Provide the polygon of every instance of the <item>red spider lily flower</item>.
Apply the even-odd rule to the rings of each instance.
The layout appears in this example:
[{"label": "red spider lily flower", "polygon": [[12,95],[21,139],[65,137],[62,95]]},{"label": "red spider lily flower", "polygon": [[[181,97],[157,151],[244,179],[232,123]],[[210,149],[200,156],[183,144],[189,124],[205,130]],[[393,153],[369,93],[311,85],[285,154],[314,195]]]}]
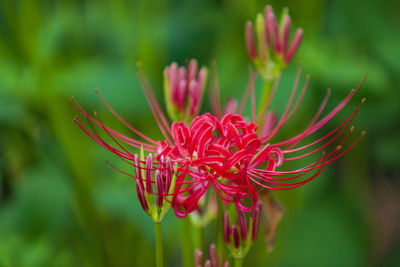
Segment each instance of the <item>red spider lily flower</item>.
[{"label": "red spider lily flower", "polygon": [[[189,127],[181,122],[172,124],[172,134],[174,145],[160,151],[164,151],[157,155],[168,157],[181,163],[179,169],[183,175],[179,176],[177,186],[179,192],[176,196],[176,212],[182,211],[182,217],[196,209],[198,201],[204,194],[210,185],[212,185],[220,197],[226,201],[231,202],[233,201],[244,210],[248,209],[252,209],[253,205],[249,208],[244,206],[241,202],[242,199],[250,197],[253,201],[257,201],[258,197],[255,189],[246,177],[242,177],[245,173],[243,169],[250,161],[261,144],[255,131],[258,127],[251,122],[247,123],[240,115],[227,114],[220,120],[210,114],[205,114],[195,118]],[[186,180],[188,186],[183,186],[185,182],[179,180],[181,178]]]},{"label": "red spider lily flower", "polygon": [[[251,95],[252,109],[250,122],[241,117],[247,99],[243,97],[237,114],[221,115],[221,108],[215,98],[211,101],[215,116],[208,113],[195,117],[189,126],[182,121],[169,124],[156,99],[150,86],[143,74],[139,72],[139,77],[146,99],[165,140],[153,140],[130,125],[111,108],[99,94],[100,99],[113,114],[138,137],[133,138],[126,136],[104,125],[98,118],[90,116],[74,101],[77,111],[90,122],[90,125],[96,125],[105,131],[112,139],[115,144],[107,143],[95,130],[88,127],[78,117],[75,121],[82,130],[99,144],[129,163],[135,162],[135,156],[125,146],[140,148],[154,155],[154,159],[159,165],[163,158],[169,158],[176,169],[176,181],[171,201],[177,216],[182,217],[197,209],[199,200],[211,186],[224,201],[235,203],[239,210],[247,212],[254,208],[258,200],[257,188],[261,187],[273,190],[282,190],[295,188],[309,182],[319,175],[329,164],[349,151],[358,141],[362,135],[345,149],[340,151],[353,130],[350,125],[361,105],[336,128],[319,139],[306,145],[299,145],[302,140],[319,130],[338,113],[350,100],[359,89],[353,90],[328,114],[320,118],[330,94],[330,90],[309,125],[299,134],[285,141],[273,143],[272,139],[294,114],[299,106],[307,89],[308,77],[297,100],[295,99],[300,77],[299,70],[286,106],[279,120],[267,112],[279,83],[279,78],[271,91],[268,102],[258,114],[255,110],[254,75],[250,72],[250,83],[244,95]],[[305,158],[325,150],[327,151],[318,160],[299,169],[287,171],[277,171],[276,168],[289,161]],[[148,194],[158,194],[150,188],[140,186],[138,192],[144,191]],[[157,169],[147,163],[142,169],[155,171],[157,177]],[[302,152],[313,147],[317,147],[309,152]],[[213,94],[219,96],[218,87]],[[296,156],[290,156],[294,153],[304,153]],[[335,149],[328,150],[333,144]]]},{"label": "red spider lily flower", "polygon": [[234,258],[244,258],[248,252],[252,244],[256,239],[258,232],[259,228],[262,209],[262,202],[258,201],[249,219],[248,224],[245,215],[239,208],[237,211],[237,217],[236,219],[237,225],[231,225],[230,222],[228,213],[226,211],[224,214],[223,230],[224,240],[228,250]]},{"label": "red spider lily flower", "polygon": [[201,105],[203,93],[207,78],[207,69],[204,67],[198,71],[198,64],[196,59],[190,60],[187,68],[183,67],[178,67],[178,63],[174,62],[165,68],[164,73],[164,92],[168,114],[175,121],[183,121],[188,122],[194,117],[198,115]]},{"label": "red spider lily flower", "polygon": [[271,6],[266,6],[264,15],[260,14],[257,15],[255,23],[255,28],[257,44],[257,49],[255,49],[253,32],[254,32],[252,21],[247,21],[245,29],[245,36],[246,44],[249,56],[265,79],[275,78],[290,62],[298,48],[301,42],[303,34],[303,29],[300,28],[296,30],[292,41],[290,44],[291,19],[286,8],[282,12],[280,25],[278,25],[276,18]]}]

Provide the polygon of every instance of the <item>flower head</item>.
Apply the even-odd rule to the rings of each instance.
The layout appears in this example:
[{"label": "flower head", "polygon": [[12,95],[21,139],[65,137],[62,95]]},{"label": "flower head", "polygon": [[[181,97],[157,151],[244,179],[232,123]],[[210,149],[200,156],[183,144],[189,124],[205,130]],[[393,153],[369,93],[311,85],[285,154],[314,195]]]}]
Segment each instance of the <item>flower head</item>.
[{"label": "flower head", "polygon": [[[119,121],[132,131],[132,136],[126,136],[105,125],[99,120],[97,115],[91,116],[74,100],[75,107],[81,116],[75,119],[76,123],[89,137],[136,169],[136,183],[139,199],[144,210],[155,220],[162,218],[163,211],[172,205],[178,217],[184,217],[198,208],[199,202],[209,189],[213,188],[219,197],[228,203],[233,202],[241,212],[247,212],[254,209],[258,201],[258,190],[262,188],[270,190],[284,190],[296,188],[309,182],[319,175],[331,163],[346,153],[356,144],[363,134],[350,144],[346,143],[354,128],[351,124],[364,100],[339,126],[316,140],[305,144],[308,137],[321,129],[346,106],[356,93],[361,85],[351,91],[334,109],[322,116],[330,94],[330,89],[309,124],[295,136],[286,140],[276,142],[275,138],[297,111],[307,90],[309,79],[308,75],[300,93],[299,88],[301,73],[301,66],[295,78],[287,103],[281,112],[273,111],[269,109],[279,84],[281,70],[289,63],[301,40],[302,30],[297,29],[291,45],[289,41],[291,22],[286,10],[283,11],[279,28],[271,6],[266,6],[265,15],[258,14],[256,21],[256,27],[258,50],[254,48],[252,23],[248,22],[246,28],[246,38],[250,57],[268,85],[268,90],[264,90],[260,108],[256,110],[255,75],[250,67],[249,82],[240,102],[234,99],[227,101],[223,114],[216,75],[210,101],[213,113],[198,114],[207,76],[207,68],[202,68],[198,71],[197,60],[191,60],[186,68],[173,63],[164,69],[164,87],[167,110],[172,122],[168,121],[157,100],[149,83],[141,70],[137,74],[150,109],[163,136],[161,140],[154,140],[128,123],[112,109],[96,90],[102,102]],[[286,162],[309,158],[309,163],[300,168],[291,170],[284,166]],[[104,131],[113,141],[107,142],[95,129],[95,125]],[[251,113],[248,117],[244,112],[249,96],[251,105]],[[132,152],[132,148],[141,150],[140,157]],[[311,160],[311,155],[322,154],[318,160]],[[83,123],[82,117],[87,119],[89,123]],[[126,172],[116,168],[129,176],[131,171]],[[149,155],[144,158],[144,150]],[[175,183],[170,183],[171,175]],[[152,196],[156,196],[155,203]]]},{"label": "flower head", "polygon": [[[319,130],[345,106],[359,89],[352,90],[342,102],[326,115],[320,118],[330,94],[330,90],[313,118],[302,132],[291,138],[277,143],[272,140],[295,113],[303,97],[307,87],[307,80],[297,100],[294,97],[298,88],[300,73],[299,71],[287,104],[279,120],[274,113],[267,113],[268,104],[258,113],[252,108],[252,120],[245,120],[239,109],[238,114],[227,114],[220,118],[208,113],[195,117],[189,125],[182,121],[169,124],[144,76],[139,75],[147,100],[165,140],[153,140],[130,125],[111,108],[99,94],[101,99],[111,112],[137,136],[136,138],[128,137],[106,126],[98,119],[89,115],[74,101],[76,108],[82,116],[105,131],[112,139],[114,144],[106,142],[96,130],[88,128],[79,117],[75,121],[82,130],[98,143],[129,163],[133,162],[135,167],[147,171],[137,172],[138,186],[139,198],[143,199],[141,191],[150,196],[156,189],[160,193],[166,185],[164,158],[175,167],[176,182],[171,194],[171,203],[178,217],[183,217],[197,209],[199,201],[211,185],[223,201],[235,203],[239,210],[247,212],[254,208],[258,200],[257,187],[275,190],[283,190],[295,188],[308,183],[316,177],[332,162],[346,153],[359,139],[341,151],[354,128],[350,126],[360,106],[335,129],[317,140],[304,145],[299,145],[307,137]],[[301,159],[325,150],[319,159],[301,168],[293,170],[277,171],[276,169],[286,162]],[[154,157],[149,155],[145,161],[143,157],[138,165],[138,157],[129,151],[126,146],[142,149],[150,153],[154,153]],[[277,82],[269,97],[271,100],[277,86]],[[143,207],[146,211],[148,207],[141,201]],[[159,193],[159,203],[161,207],[161,198]],[[333,145],[333,149],[327,150]],[[255,90],[250,88],[251,93]]]}]

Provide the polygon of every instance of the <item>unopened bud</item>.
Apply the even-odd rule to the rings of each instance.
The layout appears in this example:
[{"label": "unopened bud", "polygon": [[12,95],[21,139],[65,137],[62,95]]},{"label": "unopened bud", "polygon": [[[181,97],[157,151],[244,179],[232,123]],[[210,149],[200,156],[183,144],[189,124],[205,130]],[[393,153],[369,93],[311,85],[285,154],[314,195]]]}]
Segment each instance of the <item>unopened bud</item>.
[{"label": "unopened bud", "polygon": [[166,181],[165,183],[164,192],[165,196],[167,196],[169,192],[169,190],[171,186],[173,171],[173,169],[171,161],[169,158],[167,158],[165,166]]},{"label": "unopened bud", "polygon": [[210,259],[212,266],[218,266],[218,257],[215,245],[213,243],[211,246],[210,244],[209,253]]},{"label": "unopened bud", "polygon": [[284,63],[287,64],[290,62],[293,56],[297,50],[301,42],[303,34],[303,29],[301,28],[299,28],[296,32],[292,43],[284,59]]},{"label": "unopened bud", "polygon": [[136,175],[136,179],[140,184],[142,188],[144,188],[144,184],[143,181],[141,165],[140,156],[136,154],[135,153],[134,160],[134,167]]},{"label": "unopened bud", "polygon": [[163,206],[164,195],[163,180],[162,176],[161,171],[157,169],[156,172],[156,186],[157,192],[156,196],[157,200],[157,207],[160,208]]},{"label": "unopened bud", "polygon": [[178,67],[177,63],[175,62],[165,68],[164,73],[164,88],[165,100],[169,116],[176,121],[190,121],[190,119],[198,114],[206,81],[207,72],[206,68],[201,68],[198,72],[198,64],[196,60],[192,59],[189,63],[187,69],[184,67]]},{"label": "unopened bud", "polygon": [[137,180],[136,179],[136,184],[137,196],[138,194],[139,201],[144,211],[146,212],[150,209],[149,208],[148,204],[145,198],[143,185]]},{"label": "unopened bud", "polygon": [[225,210],[224,216],[223,229],[224,239],[226,244],[229,245],[230,243],[230,239],[231,229],[230,225],[229,216],[227,212]]},{"label": "unopened bud", "polygon": [[252,60],[255,60],[256,58],[256,54],[254,46],[253,27],[251,21],[247,21],[246,26],[245,32],[245,36],[246,44],[249,56]]},{"label": "unopened bud", "polygon": [[149,154],[147,158],[146,165],[146,193],[150,195],[153,193],[152,186],[152,171],[153,165],[152,154]]},{"label": "unopened bud", "polygon": [[203,263],[203,254],[200,250],[196,249],[195,252],[195,267],[202,267]]},{"label": "unopened bud", "polygon": [[282,31],[282,52],[283,52],[287,51],[289,39],[291,26],[291,20],[289,15],[285,15],[283,20]]},{"label": "unopened bud", "polygon": [[259,228],[261,216],[262,207],[262,203],[263,202],[259,201],[256,206],[251,216],[252,220],[252,241],[254,242],[257,236]]},{"label": "unopened bud", "polygon": [[238,228],[237,229],[236,225],[233,225],[232,228],[233,239],[234,245],[235,248],[238,249],[240,245],[240,240]]},{"label": "unopened bud", "polygon": [[247,239],[247,235],[248,231],[246,221],[245,216],[243,212],[239,210],[237,210],[237,216],[238,226],[240,230],[241,238],[241,240],[245,240]]}]

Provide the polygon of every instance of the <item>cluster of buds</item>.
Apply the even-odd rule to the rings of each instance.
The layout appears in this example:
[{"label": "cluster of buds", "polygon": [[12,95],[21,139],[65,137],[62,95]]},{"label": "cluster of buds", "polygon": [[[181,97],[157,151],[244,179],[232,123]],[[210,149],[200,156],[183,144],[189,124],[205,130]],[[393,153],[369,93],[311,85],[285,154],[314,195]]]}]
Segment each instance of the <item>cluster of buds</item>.
[{"label": "cluster of buds", "polygon": [[137,196],[138,194],[139,201],[144,211],[156,222],[160,222],[166,213],[170,208],[176,182],[176,172],[173,167],[170,159],[164,160],[163,156],[158,160],[154,159],[151,153],[145,158],[143,149],[141,149],[140,156],[137,154],[134,155],[134,162]]},{"label": "cluster of buds", "polygon": [[178,63],[174,62],[165,68],[164,73],[164,94],[168,113],[174,121],[182,121],[189,122],[194,117],[198,115],[201,105],[202,99],[207,77],[207,69],[204,67],[198,71],[198,64],[196,59],[190,60],[187,68],[183,67],[178,67]]},{"label": "cluster of buds", "polygon": [[249,219],[249,223],[247,224],[245,214],[241,210],[237,209],[237,217],[236,219],[237,225],[231,224],[230,223],[228,211],[224,213],[224,219],[223,228],[224,240],[227,247],[232,256],[236,259],[240,259],[244,258],[247,254],[252,244],[256,239],[258,232],[259,228],[262,209],[262,202],[258,201]]},{"label": "cluster of buds", "polygon": [[265,9],[265,13],[263,16],[260,12],[256,17],[255,26],[255,31],[257,39],[257,49],[255,48],[253,34],[253,25],[251,21],[247,22],[245,30],[245,36],[248,53],[255,66],[264,78],[269,80],[277,77],[280,73],[290,62],[293,56],[297,50],[301,42],[303,32],[302,28],[297,29],[294,35],[292,42],[290,43],[291,20],[286,7],[282,12],[280,25],[279,26],[271,6],[268,5]]},{"label": "cluster of buds", "polygon": [[196,249],[195,254],[195,267],[229,267],[229,263],[224,261],[223,255],[222,254],[221,259],[219,262],[218,256],[215,245],[211,244],[209,250],[209,258],[211,259],[206,260],[204,264],[203,263],[203,254],[200,250]]}]

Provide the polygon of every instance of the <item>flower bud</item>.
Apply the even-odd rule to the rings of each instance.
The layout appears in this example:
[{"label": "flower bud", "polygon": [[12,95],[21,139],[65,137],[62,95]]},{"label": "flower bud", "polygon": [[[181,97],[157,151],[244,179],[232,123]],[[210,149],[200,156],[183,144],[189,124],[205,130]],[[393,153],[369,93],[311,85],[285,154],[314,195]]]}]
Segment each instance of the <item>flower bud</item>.
[{"label": "flower bud", "polygon": [[225,211],[224,215],[224,219],[223,228],[224,238],[226,245],[229,245],[230,243],[230,239],[231,229],[229,220],[229,216],[227,212]]},{"label": "flower bud", "polygon": [[153,165],[152,154],[149,154],[147,158],[146,165],[146,193],[150,195],[153,193],[152,186],[152,171]]},{"label": "flower bud", "polygon": [[[298,28],[290,45],[290,34],[292,23],[287,8],[283,9],[279,25],[271,6],[266,6],[264,14],[258,14],[255,21],[255,29],[253,29],[253,25],[249,20],[246,24],[245,31],[245,39],[248,53],[250,58],[259,72],[264,78],[266,80],[273,80],[277,78],[281,72],[290,62],[301,42],[303,30]],[[255,30],[256,38],[252,35]],[[258,44],[256,49],[254,43]]]},{"label": "flower bud", "polygon": [[162,208],[164,199],[163,178],[161,173],[160,170],[157,169],[156,172],[156,182],[157,196],[156,194],[157,202],[157,206],[158,208]]},{"label": "flower bud", "polygon": [[239,233],[238,229],[236,225],[233,225],[232,228],[232,232],[233,238],[234,246],[237,250],[240,246],[240,240]]},{"label": "flower bud", "polygon": [[207,73],[207,69],[203,67],[199,71],[197,60],[191,59],[187,67],[178,67],[178,63],[174,62],[165,68],[164,73],[164,88],[165,100],[169,116],[175,121],[183,121],[188,122],[198,114],[201,105],[203,93],[206,83]]},{"label": "flower bud", "polygon": [[210,259],[212,266],[218,266],[218,257],[215,245],[213,244],[211,244],[209,249],[209,253]]},{"label": "flower bud", "polygon": [[[173,168],[171,161],[168,157],[165,161],[163,156],[153,158],[151,153],[145,158],[144,153],[143,146],[140,151],[140,156],[134,154],[134,162],[137,194],[141,205],[144,211],[156,222],[160,222],[171,206],[172,197],[176,182],[177,167]],[[143,177],[145,178],[143,182]]]},{"label": "flower bud", "polygon": [[301,42],[303,34],[303,30],[302,28],[298,28],[296,32],[292,43],[284,58],[284,64],[288,65],[293,56],[297,50]]},{"label": "flower bud", "polygon": [[142,189],[144,189],[144,185],[143,180],[141,167],[140,156],[136,154],[135,153],[134,160],[134,167],[136,175],[136,179],[140,184]]},{"label": "flower bud", "polygon": [[255,240],[258,232],[260,221],[262,206],[261,201],[257,201],[254,205],[253,212],[249,217],[247,222],[245,213],[237,208],[236,211],[236,225],[230,225],[229,215],[227,211],[224,214],[223,230],[225,245],[233,258],[240,259],[246,256],[252,244]]},{"label": "flower bud", "polygon": [[259,228],[261,216],[262,206],[262,202],[260,201],[259,200],[251,216],[252,220],[252,241],[254,242],[257,236]]},{"label": "flower bud", "polygon": [[248,52],[249,55],[252,60],[255,60],[257,56],[255,51],[254,44],[253,29],[252,22],[247,20],[245,34],[246,44]]},{"label": "flower bud", "polygon": [[244,240],[246,240],[247,236],[247,231],[248,231],[244,214],[242,211],[238,210],[237,211],[238,227],[239,227],[241,235],[241,239]]},{"label": "flower bud", "polygon": [[203,253],[198,249],[196,249],[195,252],[195,267],[202,267],[203,261]]},{"label": "flower bud", "polygon": [[168,195],[170,187],[171,187],[172,177],[173,169],[172,164],[170,159],[168,158],[166,162],[165,169],[166,167],[166,178],[164,190],[164,194],[167,195]]},{"label": "flower bud", "polygon": [[144,211],[147,212],[149,209],[149,207],[145,198],[143,185],[141,184],[140,184],[139,180],[136,180],[136,184],[137,196],[138,194],[139,201]]},{"label": "flower bud", "polygon": [[203,254],[200,250],[196,249],[195,252],[195,267],[203,267],[201,266],[208,267],[220,267],[218,266],[225,267],[229,267],[229,263],[224,261],[224,258],[222,254],[220,259],[218,259],[218,254],[216,250],[215,244],[211,244],[209,248],[209,255],[210,259],[207,259],[203,266]]}]

